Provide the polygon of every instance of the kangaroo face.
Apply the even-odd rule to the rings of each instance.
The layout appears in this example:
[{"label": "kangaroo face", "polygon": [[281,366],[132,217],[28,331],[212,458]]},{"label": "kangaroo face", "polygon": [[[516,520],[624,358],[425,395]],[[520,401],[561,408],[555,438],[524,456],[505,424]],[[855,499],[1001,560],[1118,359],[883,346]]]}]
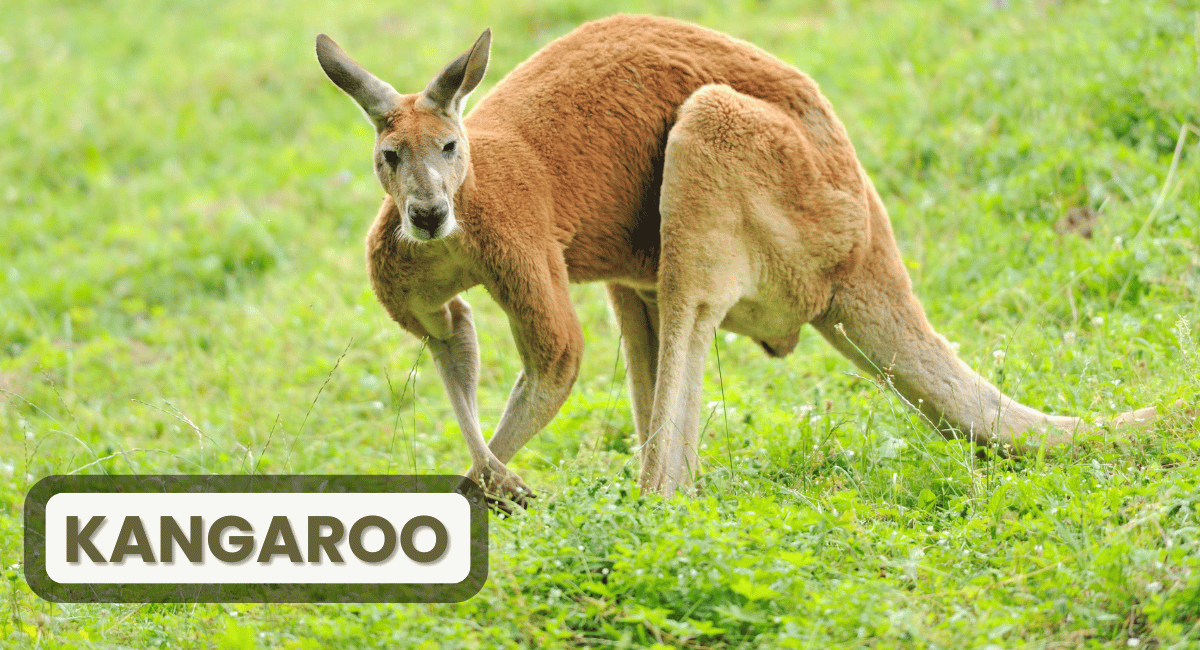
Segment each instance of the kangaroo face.
[{"label": "kangaroo face", "polygon": [[382,186],[393,198],[402,217],[401,236],[419,242],[445,237],[453,233],[457,225],[454,212],[454,198],[466,177],[469,163],[467,137],[460,118],[456,113],[443,112],[419,95],[403,97],[401,108],[393,113],[385,128],[377,134],[375,150],[375,172]]},{"label": "kangaroo face", "polygon": [[419,94],[401,95],[352,59],[331,39],[324,35],[317,36],[316,49],[318,60],[328,77],[359,104],[376,128],[375,169],[382,186],[394,200],[403,218],[399,236],[418,243],[445,237],[455,231],[454,198],[466,177],[469,166],[467,141],[461,118],[467,97],[483,79],[490,53],[491,32],[486,29],[471,48],[447,65]]}]

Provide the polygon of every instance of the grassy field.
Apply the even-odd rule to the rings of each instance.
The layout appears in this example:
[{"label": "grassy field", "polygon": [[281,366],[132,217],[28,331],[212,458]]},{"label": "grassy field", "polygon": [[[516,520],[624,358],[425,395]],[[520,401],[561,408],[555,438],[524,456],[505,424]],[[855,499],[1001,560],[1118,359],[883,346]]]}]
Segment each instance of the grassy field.
[{"label": "grassy field", "polygon": [[[943,441],[809,330],[785,362],[769,360],[747,339],[719,338],[707,381],[702,494],[668,501],[640,495],[619,337],[598,286],[574,289],[589,346],[578,384],[560,414],[512,463],[542,498],[510,520],[492,519],[490,581],[474,599],[455,605],[59,605],[34,597],[22,576],[22,503],[30,485],[58,473],[360,473],[465,471],[468,457],[430,358],[379,309],[367,283],[361,242],[382,194],[369,166],[371,129],[356,107],[324,78],[312,53],[313,36],[323,30],[403,92],[414,91],[489,24],[496,36],[486,89],[528,54],[581,22],[617,11],[614,3],[452,0],[439,3],[7,1],[0,33],[0,562],[0,645],[16,648],[784,647],[957,648],[1200,648],[1200,437],[1195,420],[1173,415],[1126,444],[1087,440],[1055,457],[977,458],[964,443]],[[937,329],[960,346],[964,360],[1018,399],[1043,410],[1099,417],[1145,404],[1196,403],[1200,382],[1200,5],[1195,2],[777,1],[640,3],[623,0],[618,8],[687,18],[755,42],[814,76],[838,111],[890,212],[914,285]],[[519,366],[503,315],[482,289],[471,290],[483,357],[480,409],[486,431],[494,425]],[[1095,220],[1090,239],[1055,227],[1069,214]]]}]

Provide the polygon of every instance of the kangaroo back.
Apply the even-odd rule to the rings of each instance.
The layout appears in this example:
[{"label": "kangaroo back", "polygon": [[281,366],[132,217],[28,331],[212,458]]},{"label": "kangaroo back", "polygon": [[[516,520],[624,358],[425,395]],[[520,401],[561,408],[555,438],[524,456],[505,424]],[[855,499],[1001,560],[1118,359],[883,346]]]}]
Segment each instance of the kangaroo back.
[{"label": "kangaroo back", "polygon": [[854,148],[827,100],[810,77],[752,44],[696,25],[658,17],[621,15],[584,25],[540,50],[502,79],[464,120],[471,133],[511,133],[535,152],[546,176],[528,181],[545,184],[553,199],[555,223],[573,282],[618,281],[651,288],[655,283],[659,234],[658,206],[664,147],[680,106],[701,86],[718,83],[778,106],[798,120],[845,191],[863,193]]}]

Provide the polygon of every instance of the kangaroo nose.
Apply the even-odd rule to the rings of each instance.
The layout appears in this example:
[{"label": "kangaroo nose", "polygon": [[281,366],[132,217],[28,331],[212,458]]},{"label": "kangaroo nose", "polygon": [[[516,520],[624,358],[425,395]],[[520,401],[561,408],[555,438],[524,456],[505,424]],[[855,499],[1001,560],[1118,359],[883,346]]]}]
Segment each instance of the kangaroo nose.
[{"label": "kangaroo nose", "polygon": [[425,231],[431,238],[445,220],[448,214],[448,207],[443,203],[436,203],[430,206],[421,206],[414,204],[408,204],[407,211],[409,220],[414,227]]}]

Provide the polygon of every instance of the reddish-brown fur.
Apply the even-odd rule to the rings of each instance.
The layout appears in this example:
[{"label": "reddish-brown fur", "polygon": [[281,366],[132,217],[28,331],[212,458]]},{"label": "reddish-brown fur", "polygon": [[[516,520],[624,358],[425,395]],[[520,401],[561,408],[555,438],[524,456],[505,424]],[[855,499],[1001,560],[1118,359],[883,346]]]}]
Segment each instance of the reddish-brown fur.
[{"label": "reddish-brown fur", "polygon": [[[966,367],[926,322],[894,243],[887,215],[838,118],[812,79],[751,44],[688,23],[646,16],[618,16],[587,24],[543,48],[509,74],[460,122],[458,112],[486,65],[490,31],[418,94],[401,96],[348,59],[329,39],[318,38],[318,54],[330,78],[355,98],[377,125],[376,157],[386,196],[367,241],[370,277],[379,300],[402,328],[427,338],[473,456],[470,477],[486,482],[496,495],[521,499],[529,489],[504,463],[557,412],[576,378],[584,339],[567,290],[569,282],[605,281],[622,331],[642,452],[642,485],[665,493],[690,486],[696,467],[696,419],[704,356],[717,326],[752,336],[771,356],[784,356],[796,346],[799,329],[809,321],[843,353],[871,372],[893,376],[896,388],[947,434],[1015,444],[1021,432],[1061,429],[1049,442],[1068,440],[1080,421],[1047,415],[1015,403]],[[482,442],[475,402],[478,356],[469,307],[457,294],[481,283],[508,314],[524,367],[489,447]],[[1152,417],[1146,410],[1118,417],[1121,422]]]}]

